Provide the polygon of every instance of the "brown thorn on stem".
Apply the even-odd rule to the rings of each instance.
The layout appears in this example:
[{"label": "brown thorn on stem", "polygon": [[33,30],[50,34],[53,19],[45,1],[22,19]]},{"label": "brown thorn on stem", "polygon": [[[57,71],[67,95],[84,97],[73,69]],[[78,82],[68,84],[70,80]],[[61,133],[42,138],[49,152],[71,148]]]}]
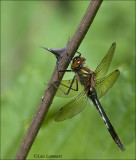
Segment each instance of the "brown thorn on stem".
[{"label": "brown thorn on stem", "polygon": [[53,49],[40,46],[42,48],[47,50],[52,53],[56,56],[57,60],[58,61],[61,56],[62,58],[63,53],[66,51],[68,44],[70,40],[70,39],[69,37],[67,44],[65,48]]}]

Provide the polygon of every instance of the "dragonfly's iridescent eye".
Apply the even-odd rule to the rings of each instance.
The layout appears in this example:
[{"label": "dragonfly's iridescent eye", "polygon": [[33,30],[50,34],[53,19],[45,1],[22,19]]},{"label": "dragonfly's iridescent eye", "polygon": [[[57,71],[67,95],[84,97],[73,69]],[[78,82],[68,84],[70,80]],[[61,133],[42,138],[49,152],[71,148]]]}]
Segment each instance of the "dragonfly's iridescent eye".
[{"label": "dragonfly's iridescent eye", "polygon": [[72,68],[73,69],[77,69],[78,67],[78,70],[81,66],[82,68],[82,66],[85,62],[86,59],[82,57],[76,57],[73,59]]}]

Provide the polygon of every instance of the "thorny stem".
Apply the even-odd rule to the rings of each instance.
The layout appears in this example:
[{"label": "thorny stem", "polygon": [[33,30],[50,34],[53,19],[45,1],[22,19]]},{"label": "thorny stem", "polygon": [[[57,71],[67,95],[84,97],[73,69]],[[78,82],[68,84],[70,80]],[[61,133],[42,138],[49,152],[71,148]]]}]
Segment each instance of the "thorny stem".
[{"label": "thorny stem", "polygon": [[[42,99],[41,99],[40,103],[31,123],[23,140],[16,155],[15,160],[22,160],[26,159],[27,156],[36,137],[41,126],[41,125],[45,118],[53,99],[57,90],[57,88],[53,87],[47,87],[47,88]],[[63,55],[59,60],[59,66],[60,70],[66,70],[66,67],[67,69],[69,63],[68,56],[71,58],[73,57],[81,43],[87,32],[89,28],[92,23],[95,16],[103,0],[92,0],[89,5],[78,27],[75,33],[72,38],[68,43],[66,51],[64,51]],[[49,84],[51,84],[55,81],[58,81],[58,77],[57,66],[56,66],[53,73],[50,81]],[[63,78],[64,72],[61,72],[59,76],[59,80],[61,80]],[[60,85],[58,84],[60,83],[56,84],[57,87]]]}]

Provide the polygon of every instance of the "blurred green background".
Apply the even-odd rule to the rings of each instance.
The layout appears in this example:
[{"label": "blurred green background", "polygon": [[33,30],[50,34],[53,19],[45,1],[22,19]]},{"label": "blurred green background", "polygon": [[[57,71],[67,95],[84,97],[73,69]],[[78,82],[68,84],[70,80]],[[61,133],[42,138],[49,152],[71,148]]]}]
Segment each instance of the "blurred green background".
[{"label": "blurred green background", "polygon": [[[35,140],[27,158],[28,159],[36,159],[35,154],[44,156],[49,155],[62,155],[62,159],[88,159],[134,159],[135,151],[135,81],[134,77],[135,71],[135,13],[135,1],[104,1],[101,6],[91,26],[78,51],[87,59],[87,64],[93,71],[95,69],[107,52],[112,43],[115,41],[117,46],[113,60],[109,72],[115,69],[120,69],[121,74],[117,82],[111,90],[101,99],[101,103],[104,108],[127,151],[122,152],[113,141],[104,124],[102,119],[93,105],[88,104],[84,111],[76,117],[60,123],[55,122],[53,118],[59,109],[59,108],[72,99],[67,99],[55,97],[46,119]],[[46,87],[43,82],[48,83],[53,72],[56,62],[55,56],[38,46],[42,46],[55,49],[65,47],[70,36],[71,39],[90,1],[28,1],[1,1],[1,73],[2,79],[1,92],[2,90],[1,99],[1,159],[13,159],[20,145],[28,127],[32,119]],[[74,76],[67,73],[64,79]]]}]

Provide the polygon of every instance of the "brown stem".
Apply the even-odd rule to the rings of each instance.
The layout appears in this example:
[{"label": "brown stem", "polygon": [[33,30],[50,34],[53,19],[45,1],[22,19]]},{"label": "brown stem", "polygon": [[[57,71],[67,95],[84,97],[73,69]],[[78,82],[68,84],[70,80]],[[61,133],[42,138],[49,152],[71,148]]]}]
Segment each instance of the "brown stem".
[{"label": "brown stem", "polygon": [[[36,112],[30,125],[17,153],[15,159],[18,160],[22,160],[26,158],[35,139],[41,126],[41,125],[45,118],[53,99],[57,90],[55,87],[50,87],[48,86],[40,103]],[[72,38],[72,40],[68,43],[66,51],[64,51],[62,58],[59,59],[59,69],[62,70],[66,70],[69,64],[69,60],[67,54],[68,54],[70,58],[72,58],[76,52],[79,46],[86,34],[101,4],[103,0],[92,0],[89,5],[87,10],[80,23],[75,33]],[[50,81],[49,84],[51,84],[56,81],[58,81],[58,76],[57,65],[56,68],[55,67],[54,72]],[[63,78],[64,72],[61,72],[59,76],[60,81]],[[59,86],[59,83],[56,85]]]}]

